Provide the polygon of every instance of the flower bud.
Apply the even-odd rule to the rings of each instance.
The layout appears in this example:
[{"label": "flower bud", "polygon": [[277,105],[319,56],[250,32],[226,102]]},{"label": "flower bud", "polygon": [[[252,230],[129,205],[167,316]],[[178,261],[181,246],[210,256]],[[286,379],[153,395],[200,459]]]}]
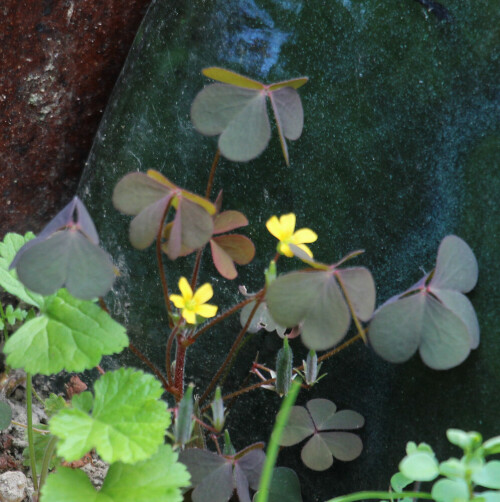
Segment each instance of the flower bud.
[{"label": "flower bud", "polygon": [[305,381],[307,385],[314,385],[318,377],[318,372],[319,370],[317,362],[318,358],[316,352],[312,350],[310,350],[304,363],[304,370]]},{"label": "flower bud", "polygon": [[225,420],[225,410],[220,388],[218,385],[215,392],[215,396],[211,404],[212,414],[212,424],[214,428],[217,432],[221,432],[224,426]]},{"label": "flower bud", "polygon": [[282,396],[287,394],[290,388],[292,379],[292,372],[293,354],[287,338],[284,338],[283,347],[278,351],[276,366],[276,391]]}]

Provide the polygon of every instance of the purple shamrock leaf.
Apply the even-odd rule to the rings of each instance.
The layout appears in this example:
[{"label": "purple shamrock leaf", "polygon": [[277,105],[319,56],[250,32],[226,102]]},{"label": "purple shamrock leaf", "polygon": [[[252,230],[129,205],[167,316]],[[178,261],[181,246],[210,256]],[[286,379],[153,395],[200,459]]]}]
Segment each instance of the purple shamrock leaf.
[{"label": "purple shamrock leaf", "polygon": [[397,363],[407,361],[418,349],[424,363],[431,368],[439,370],[449,369],[458,365],[466,359],[472,349],[478,348],[480,335],[479,326],[473,306],[463,293],[469,292],[476,285],[478,274],[477,262],[471,248],[458,236],[450,235],[445,237],[439,246],[435,269],[424,277],[407,291],[391,298],[375,312],[369,326],[368,337],[371,345],[381,357],[391,362]]},{"label": "purple shamrock leaf", "polygon": [[191,481],[194,487],[191,497],[193,502],[227,502],[236,490],[240,502],[251,502],[249,489],[258,490],[260,476],[265,457],[265,453],[260,449],[245,449],[249,452],[240,452],[230,456],[222,456],[212,452],[196,448],[189,448],[180,453],[179,460],[186,465],[191,475]]},{"label": "purple shamrock leaf", "polygon": [[38,236],[24,245],[17,253],[9,268],[15,268],[19,279],[27,288],[40,294],[49,295],[64,287],[75,297],[87,300],[106,294],[111,288],[116,275],[114,266],[108,254],[98,246],[99,240],[95,226],[87,210],[79,198],[75,196],[71,202],[53,218]]},{"label": "purple shamrock leaf", "polygon": [[357,412],[350,410],[337,411],[336,405],[331,401],[324,399],[313,399],[306,404],[306,408],[301,406],[292,407],[288,423],[284,430],[280,443],[283,446],[292,446],[302,441],[312,435],[302,449],[301,458],[304,464],[312,470],[322,471],[328,469],[333,463],[333,458],[343,461],[352,461],[360,455],[363,447],[361,440],[358,436],[344,430],[358,429],[364,425],[364,418]]}]

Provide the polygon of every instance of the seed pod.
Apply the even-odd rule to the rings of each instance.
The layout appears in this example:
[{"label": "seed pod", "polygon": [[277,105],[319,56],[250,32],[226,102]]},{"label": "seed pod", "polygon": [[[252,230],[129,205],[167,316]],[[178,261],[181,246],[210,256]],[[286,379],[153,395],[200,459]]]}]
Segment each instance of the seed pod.
[{"label": "seed pod", "polygon": [[269,266],[265,271],[265,276],[266,286],[268,286],[275,280],[277,275],[276,267],[276,263],[273,259],[269,265]]},{"label": "seed pod", "polygon": [[194,385],[190,384],[187,389],[177,408],[174,430],[175,443],[183,446],[191,439],[194,423],[192,419],[193,411],[193,391]]},{"label": "seed pod", "polygon": [[287,394],[290,388],[292,379],[292,374],[293,354],[288,342],[288,338],[284,338],[283,347],[278,351],[276,366],[276,391],[282,396]]},{"label": "seed pod", "polygon": [[225,410],[223,400],[221,394],[221,390],[219,386],[217,386],[214,399],[211,404],[212,414],[212,424],[214,428],[217,432],[221,432],[224,426],[225,420]]}]

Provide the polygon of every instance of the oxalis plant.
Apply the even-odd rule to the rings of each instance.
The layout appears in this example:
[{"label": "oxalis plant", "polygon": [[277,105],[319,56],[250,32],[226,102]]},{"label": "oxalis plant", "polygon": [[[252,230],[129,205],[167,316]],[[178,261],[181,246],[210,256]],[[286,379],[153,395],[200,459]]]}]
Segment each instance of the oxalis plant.
[{"label": "oxalis plant", "polygon": [[[245,216],[235,209],[223,210],[221,193],[212,200],[212,187],[220,156],[239,162],[254,160],[266,147],[272,134],[267,110],[270,104],[286,164],[290,161],[286,140],[298,140],[303,128],[303,109],[297,89],[308,81],[303,77],[267,85],[224,69],[211,67],[202,72],[216,82],[205,87],[192,103],[191,116],[194,127],[204,135],[220,135],[204,197],[181,187],[158,171],[132,172],[117,181],[112,198],[116,210],[131,217],[129,241],[139,252],[154,244],[168,323],[165,327],[164,367],[157,367],[128,339],[125,328],[111,318],[104,300],[119,272],[110,256],[99,246],[99,238],[91,215],[77,196],[37,236],[8,234],[0,245],[0,286],[34,311],[11,336],[4,335],[7,366],[26,370],[27,432],[29,447],[25,453],[31,469],[36,495],[43,501],[180,501],[189,488],[193,502],[225,502],[235,494],[242,502],[250,501],[254,490],[259,500],[301,501],[299,481],[293,470],[274,467],[279,447],[305,442],[300,455],[306,467],[318,471],[329,469],[335,460],[352,461],[362,453],[363,444],[355,431],[363,426],[364,418],[354,410],[340,410],[328,399],[312,399],[304,406],[292,406],[298,390],[318,385],[329,359],[358,341],[387,361],[403,363],[418,350],[425,365],[442,370],[458,366],[479,343],[479,329],[475,312],[465,294],[475,286],[478,273],[476,258],[467,244],[457,236],[446,236],[438,247],[435,267],[416,284],[376,309],[375,283],[368,268],[352,264],[363,251],[354,251],[335,263],[316,262],[309,246],[318,239],[313,229],[297,227],[295,214],[267,215],[266,229],[278,241],[275,256],[270,258],[260,290],[250,293],[241,286],[242,301],[221,313],[216,305],[218,294],[209,283],[198,284],[203,249],[208,245],[217,271],[228,281],[237,278],[237,267],[251,262],[256,251],[250,239],[233,231],[249,224]],[[227,402],[262,387],[286,397],[267,451],[264,443],[251,444],[236,452],[226,425]],[[231,315],[239,315],[242,327],[222,363],[205,389],[194,389],[185,372],[185,360],[191,346]],[[43,403],[50,419],[48,427],[32,424],[32,375],[82,371],[93,368],[101,373],[92,391],[76,392],[69,402],[53,394]],[[250,369],[251,380],[236,392],[223,392],[223,376],[249,335],[260,330],[275,331],[284,339],[273,368],[255,361]],[[71,469],[92,450],[111,466],[101,489],[97,492],[83,471]],[[127,348],[151,370],[151,375],[128,367],[105,372],[99,365],[104,355],[116,354]],[[175,284],[168,284],[165,269],[192,254],[194,265],[191,277],[178,277]],[[298,337],[309,350],[306,360],[297,366],[289,340]],[[13,307],[0,311],[3,324],[27,317]],[[277,264],[285,259],[295,260],[298,270],[280,275]],[[0,424],[4,429],[11,422],[8,406],[1,404]],[[417,471],[402,469],[406,480],[419,480]],[[408,451],[411,458],[423,449],[411,446]],[[475,474],[471,479],[478,485],[485,474]],[[498,467],[490,462],[483,467],[487,472]],[[352,323],[356,333],[345,341]],[[495,453],[484,444],[482,453]]]}]

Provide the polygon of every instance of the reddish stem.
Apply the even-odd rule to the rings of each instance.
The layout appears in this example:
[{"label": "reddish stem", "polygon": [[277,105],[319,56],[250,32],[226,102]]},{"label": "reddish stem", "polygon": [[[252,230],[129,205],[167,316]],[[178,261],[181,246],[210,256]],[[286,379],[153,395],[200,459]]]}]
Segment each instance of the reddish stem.
[{"label": "reddish stem", "polygon": [[260,304],[264,300],[265,288],[256,295],[255,300],[255,304],[245,324],[238,335],[233,344],[226,358],[215,375],[212,379],[205,391],[198,401],[200,405],[208,396],[214,388],[228,363],[231,361],[235,353],[243,338],[246,333],[256,311]]},{"label": "reddish stem", "polygon": [[211,168],[207,185],[205,197],[208,199],[210,196],[211,191],[213,186],[213,181],[215,176],[216,168],[218,164],[220,157],[220,151],[221,150],[217,149]]},{"label": "reddish stem", "polygon": [[223,320],[227,318],[234,313],[253,301],[261,294],[262,294],[263,290],[260,290],[254,297],[247,298],[234,306],[208,323],[203,326],[196,334],[185,341],[184,343],[188,346],[193,344],[199,336],[209,329]]},{"label": "reddish stem", "polygon": [[187,349],[182,342],[183,338],[182,335],[177,335],[176,352],[175,374],[174,381],[174,386],[177,390],[179,394],[178,397],[179,402],[183,395],[184,376],[185,358]]},{"label": "reddish stem", "polygon": [[176,336],[180,326],[182,322],[182,318],[180,318],[178,322],[171,332],[167,341],[166,348],[165,363],[167,375],[167,380],[169,385],[173,385],[172,379],[171,368],[171,355],[173,342]]}]

